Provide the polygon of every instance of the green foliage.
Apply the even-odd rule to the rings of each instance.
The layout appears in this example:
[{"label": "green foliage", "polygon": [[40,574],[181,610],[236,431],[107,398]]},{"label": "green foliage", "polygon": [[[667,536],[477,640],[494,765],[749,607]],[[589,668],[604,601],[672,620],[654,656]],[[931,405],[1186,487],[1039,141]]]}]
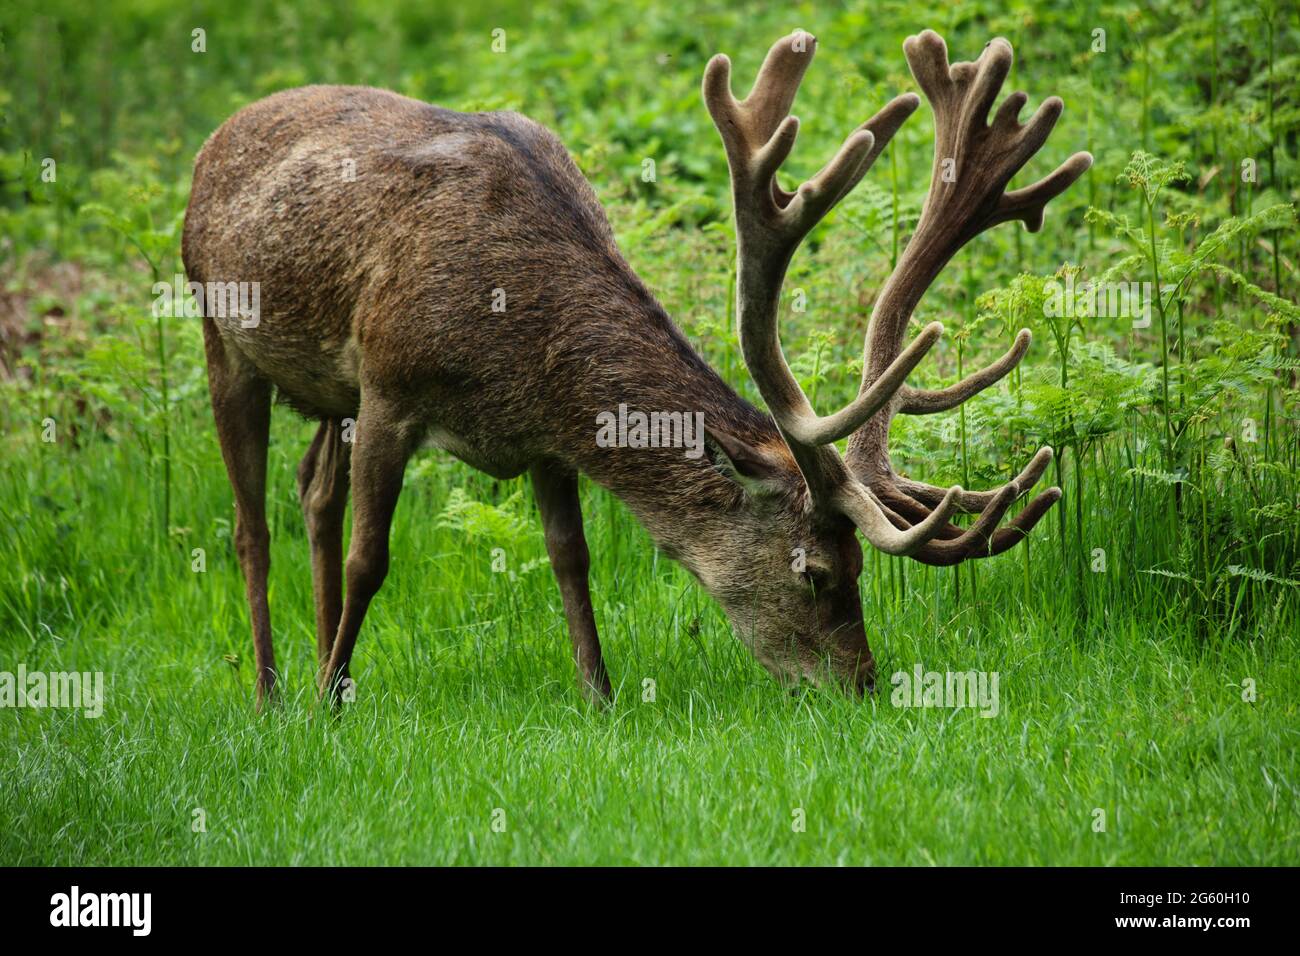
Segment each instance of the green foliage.
[{"label": "green foliage", "polygon": [[534,517],[522,512],[523,489],[515,491],[499,504],[478,501],[469,497],[464,489],[456,488],[451,491],[438,521],[439,527],[458,531],[472,538],[478,537],[511,546],[517,545],[538,532]]},{"label": "green foliage", "polygon": [[[1298,823],[1295,687],[1300,649],[1300,307],[1297,303],[1300,27],[1282,6],[1243,0],[1106,5],[849,3],[744,9],[729,4],[449,3],[212,4],[109,0],[91,18],[73,0],[14,0],[0,14],[0,413],[8,449],[0,465],[0,660],[110,670],[116,703],[102,724],[31,712],[0,721],[0,748],[16,758],[0,782],[0,858],[21,862],[700,862],[1295,863]],[[557,131],[603,200],[622,250],[706,358],[746,398],[758,402],[734,333],[734,249],[725,159],[698,92],[707,57],[727,51],[741,93],[770,43],[799,24],[823,40],[795,108],[805,123],[782,182],[810,177],[852,129],[912,83],[899,50],[904,37],[928,25],[943,33],[955,58],[972,58],[994,34],[1017,47],[1011,88],[1067,102],[1052,139],[1012,187],[1032,182],[1077,148],[1096,155],[1092,171],[1052,205],[1038,234],[1007,224],[972,241],[930,288],[914,321],[943,320],[949,332],[912,377],[920,386],[945,386],[1003,354],[1021,327],[1036,338],[1014,374],[949,415],[897,418],[891,442],[896,468],[921,480],[981,487],[1012,478],[1040,445],[1051,444],[1063,500],[1022,548],[955,572],[870,553],[861,582],[868,627],[884,675],[916,662],[1003,671],[1011,717],[993,721],[899,711],[886,702],[777,694],[688,575],[657,556],[631,516],[601,490],[583,486],[598,621],[621,695],[611,720],[576,708],[559,604],[526,482],[495,482],[439,455],[412,462],[394,530],[392,576],[370,612],[354,669],[366,694],[339,728],[313,718],[310,572],[293,471],[311,428],[277,412],[269,458],[276,648],[297,701],[262,724],[241,711],[249,689],[246,609],[232,547],[230,495],[212,428],[198,321],[154,313],[152,286],[180,272],[179,241],[193,156],[218,123],[255,98],[302,83],[371,83],[456,109],[519,109]],[[924,106],[790,264],[780,330],[790,364],[822,414],[846,403],[858,388],[869,308],[919,216],[932,163],[932,119]],[[499,804],[529,808],[494,844],[477,815]],[[1137,290],[1139,315],[1089,307],[1096,288]],[[229,823],[194,841],[186,807],[218,805]],[[1105,842],[1086,829],[1092,807],[1124,807]],[[809,833],[788,840],[790,806],[809,808]],[[636,703],[644,676],[660,684],[660,709]],[[190,571],[194,548],[207,550],[209,572]],[[1247,677],[1262,689],[1258,704],[1242,703]]]}]

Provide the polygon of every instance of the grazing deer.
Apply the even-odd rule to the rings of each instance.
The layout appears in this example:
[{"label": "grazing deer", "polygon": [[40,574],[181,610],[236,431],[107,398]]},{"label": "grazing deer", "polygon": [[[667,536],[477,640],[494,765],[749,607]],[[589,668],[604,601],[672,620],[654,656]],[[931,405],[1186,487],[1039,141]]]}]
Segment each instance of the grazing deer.
[{"label": "grazing deer", "polygon": [[[591,606],[577,476],[581,471],[622,499],[665,552],[688,568],[725,609],[739,637],[777,678],[870,687],[874,674],[857,585],[863,561],[855,530],[881,551],[938,566],[998,554],[1022,539],[1061,495],[1051,487],[999,529],[1007,509],[1042,475],[1052,456],[1045,447],[1013,481],[991,492],[943,489],[906,478],[891,468],[887,437],[893,415],[945,412],[1004,377],[1027,352],[1027,329],[996,363],[946,388],[926,391],[903,382],[943,331],[935,321],[903,348],[912,311],[950,258],[977,233],[1010,219],[1040,229],[1045,205],[1087,170],[1092,157],[1080,152],[1037,184],[1006,192],[1008,182],[1044,144],[1063,107],[1053,96],[1021,125],[1025,94],[1014,93],[986,120],[1013,60],[1008,42],[994,39],[976,61],[949,64],[944,40],[929,30],[903,44],[913,75],[935,110],[936,147],[931,186],[917,228],[877,298],[867,330],[862,388],[847,408],[817,416],[782,355],[776,322],[784,273],[802,238],[856,185],[920,99],[902,94],[853,132],[821,173],[789,193],[776,180],[799,128],[789,109],[815,50],[815,38],[798,31],[773,45],[747,98],[733,98],[725,55],[707,64],[702,93],[727,151],[736,214],[738,324],[744,359],[772,415],[745,403],[694,350],[621,256],[596,197],[554,134],[515,113],[461,114],[371,88],[315,86],[281,92],[245,108],[216,131],[198,155],[182,244],[190,280],[259,282],[262,311],[256,324],[207,315],[204,328],[212,405],[237,510],[236,546],[251,609],[259,705],[276,679],[267,598],[269,539],[263,501],[272,392],[321,424],[297,474],[311,550],[321,693],[339,694],[366,611],[389,567],[389,530],[407,459],[425,439],[499,479],[530,472],[583,689],[593,699],[611,693]],[[621,406],[704,414],[708,455],[691,457],[679,449],[610,447],[595,440],[596,422]],[[350,484],[353,498],[352,538],[344,565],[341,527]],[[967,529],[949,522],[956,512],[979,514]],[[345,419],[355,419],[355,441],[345,441]]]}]

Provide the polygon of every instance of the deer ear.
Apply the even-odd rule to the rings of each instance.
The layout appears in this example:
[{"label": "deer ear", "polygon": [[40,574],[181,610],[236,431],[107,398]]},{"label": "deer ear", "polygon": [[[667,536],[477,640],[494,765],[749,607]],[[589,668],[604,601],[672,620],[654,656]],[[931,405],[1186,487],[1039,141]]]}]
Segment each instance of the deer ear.
[{"label": "deer ear", "polygon": [[706,428],[706,450],[710,460],[717,471],[752,494],[773,494],[784,490],[787,471],[781,459],[762,448],[753,445],[727,432]]}]

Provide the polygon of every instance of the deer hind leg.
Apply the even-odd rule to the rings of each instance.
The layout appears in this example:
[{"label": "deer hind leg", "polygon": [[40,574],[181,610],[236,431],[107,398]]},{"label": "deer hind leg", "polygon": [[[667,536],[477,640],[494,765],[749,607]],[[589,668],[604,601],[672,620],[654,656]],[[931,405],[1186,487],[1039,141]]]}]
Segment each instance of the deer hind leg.
[{"label": "deer hind leg", "polygon": [[257,374],[254,368],[234,351],[227,349],[210,317],[203,324],[210,392],[217,434],[234,496],[236,513],[235,546],[244,579],[250,614],[256,666],[256,701],[259,709],[271,698],[276,678],[267,592],[270,561],[269,536],[265,511],[266,466],[272,392],[271,383]]},{"label": "deer hind leg", "polygon": [[589,700],[600,701],[610,698],[611,689],[603,658],[593,614],[589,586],[589,552],[585,540],[576,473],[547,462],[532,466],[531,476],[543,524],[547,550],[553,571],[559,585],[576,663],[580,689]]},{"label": "deer hind leg", "polygon": [[398,403],[390,402],[363,387],[360,409],[355,426],[351,463],[351,477],[353,504],[352,535],[345,567],[346,593],[328,664],[321,676],[320,690],[323,697],[328,693],[337,706],[349,674],[349,664],[361,625],[370,602],[386,578],[389,562],[389,536],[391,521],[401,488],[405,465],[419,436],[418,429],[402,417]]},{"label": "deer hind leg", "polygon": [[344,441],[342,425],[339,420],[327,420],[322,422],[298,469],[299,496],[310,542],[319,672],[327,667],[341,616],[343,601],[343,524],[349,490],[349,475],[351,444]]}]

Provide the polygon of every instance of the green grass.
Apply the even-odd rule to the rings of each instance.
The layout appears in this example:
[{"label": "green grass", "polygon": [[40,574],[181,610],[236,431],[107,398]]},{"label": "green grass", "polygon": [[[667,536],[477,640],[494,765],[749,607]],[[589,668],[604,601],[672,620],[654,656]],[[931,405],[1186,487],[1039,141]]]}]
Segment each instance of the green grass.
[{"label": "green grass", "polygon": [[[1297,642],[1293,633],[1262,640],[1200,640],[1160,606],[1119,608],[1080,626],[1045,589],[1024,606],[1017,557],[997,559],[980,583],[980,603],[954,606],[947,578],[913,572],[907,601],[865,599],[872,642],[881,662],[882,691],[865,703],[826,693],[784,694],[728,634],[722,617],[681,571],[655,556],[642,531],[602,493],[586,495],[597,613],[619,697],[610,710],[592,710],[577,698],[556,589],[544,564],[516,579],[490,571],[492,541],[436,526],[437,503],[454,486],[491,494],[490,482],[459,466],[438,465],[406,488],[396,522],[393,572],[367,620],[355,665],[359,696],[338,720],[315,706],[308,554],[294,495],[292,464],[310,429],[281,413],[273,449],[273,619],[286,693],[284,707],[259,717],[251,712],[251,664],[242,586],[225,529],[229,495],[211,436],[190,421],[179,438],[184,515],[195,525],[184,541],[147,549],[138,517],[152,505],[137,455],[103,441],[81,451],[68,476],[71,507],[58,518],[31,509],[41,464],[4,470],[7,612],[31,607],[41,625],[8,640],[29,669],[105,671],[106,709],[98,720],[68,711],[11,710],[0,715],[0,749],[9,767],[0,780],[0,861],[17,864],[474,863],[1176,864],[1296,863]],[[893,708],[887,675],[920,662],[928,669],[998,671],[1000,714],[984,719],[970,710]],[[533,534],[509,548],[511,568],[543,554]],[[208,542],[208,571],[190,571],[190,548]],[[1259,698],[1243,702],[1240,683],[1254,678]],[[191,832],[194,808],[205,811],[207,832]],[[1093,832],[1094,808],[1105,810],[1105,833]],[[795,808],[806,812],[806,830],[794,832]],[[496,808],[505,811],[505,832],[492,829]]]},{"label": "green grass", "polygon": [[[1300,28],[1294,11],[1246,0],[1149,5],[848,3],[741,12],[732,5],[458,4],[249,5],[236,15],[202,3],[114,0],[93,20],[64,0],[18,1],[0,13],[0,668],[104,672],[105,713],[0,708],[0,864],[662,863],[983,864],[1300,864],[1300,308],[1296,307],[1297,236]],[[625,254],[704,355],[747,399],[759,400],[741,361],[728,302],[733,254],[723,153],[698,94],[708,56],[728,51],[740,91],[772,41],[800,25],[823,43],[796,105],[806,125],[789,166],[809,176],[853,127],[911,84],[899,49],[904,36],[930,25],[965,59],[1000,33],[1018,49],[1009,89],[1064,96],[1067,112],[1020,186],[1082,147],[1098,158],[1088,177],[1051,205],[1040,234],[1004,226],[972,242],[934,284],[916,319],[942,318],[950,331],[913,378],[942,385],[998,356],[1023,324],[1036,333],[1028,358],[1012,378],[950,415],[896,420],[890,441],[897,466],[926,481],[988,487],[1014,474],[1042,442],[1058,450],[1051,480],[1066,496],[1023,548],[951,571],[869,553],[860,586],[880,691],[868,700],[780,689],[730,634],[722,613],[603,490],[583,484],[596,616],[618,698],[605,710],[580,702],[561,609],[527,482],[496,482],[432,451],[412,462],[394,526],[392,572],[366,618],[353,667],[358,697],[339,718],[317,707],[308,550],[293,475],[312,427],[277,409],[270,462],[271,606],[283,705],[255,715],[247,608],[231,542],[232,500],[211,422],[197,322],[152,317],[153,281],[179,272],[178,233],[194,151],[231,111],[274,90],[309,82],[369,82],[458,109],[518,108],[555,129],[599,192]],[[797,377],[823,414],[855,393],[869,305],[918,215],[932,156],[928,106],[794,260],[786,289],[805,291],[807,311],[782,313],[782,339]],[[1050,281],[1065,277],[1179,284],[1149,329],[1112,316],[1064,320],[1045,311]],[[890,675],[924,670],[997,672],[1000,712],[892,706]],[[191,29],[208,28],[208,52],[189,53]],[[495,27],[508,29],[509,54],[491,52]],[[1238,181],[1243,156],[1257,162],[1257,181]],[[57,182],[40,180],[43,158],[58,159]],[[656,159],[657,182],[641,181],[643,159]]]}]

